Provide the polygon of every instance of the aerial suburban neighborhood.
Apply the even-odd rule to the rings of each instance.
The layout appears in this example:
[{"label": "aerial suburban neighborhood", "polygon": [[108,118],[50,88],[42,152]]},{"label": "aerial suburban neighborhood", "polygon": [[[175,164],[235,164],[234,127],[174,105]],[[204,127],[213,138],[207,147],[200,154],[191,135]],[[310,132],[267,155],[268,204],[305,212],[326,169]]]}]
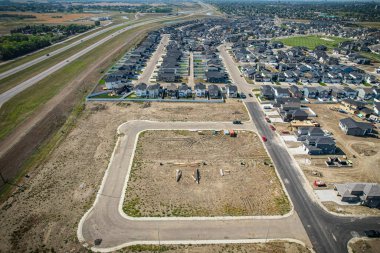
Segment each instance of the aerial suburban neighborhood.
[{"label": "aerial suburban neighborhood", "polygon": [[303,253],[380,252],[380,1],[358,1],[184,0],[58,1],[11,1],[0,1],[0,252],[205,252],[278,252]]}]

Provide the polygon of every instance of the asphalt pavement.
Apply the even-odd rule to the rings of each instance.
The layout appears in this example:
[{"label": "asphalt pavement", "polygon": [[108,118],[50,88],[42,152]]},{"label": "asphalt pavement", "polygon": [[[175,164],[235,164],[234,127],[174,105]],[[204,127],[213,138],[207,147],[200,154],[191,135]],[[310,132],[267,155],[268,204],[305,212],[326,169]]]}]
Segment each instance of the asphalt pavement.
[{"label": "asphalt pavement", "polygon": [[170,129],[183,130],[221,130],[225,129],[248,130],[256,130],[252,123],[245,122],[241,125],[235,125],[230,122],[163,122],[141,121],[131,121],[121,125],[118,130],[119,138],[93,207],[87,212],[81,220],[78,227],[78,237],[80,241],[89,245],[93,244],[96,239],[102,239],[102,243],[91,249],[95,251],[113,251],[129,245],[145,243],[158,244],[162,242],[185,243],[190,241],[205,244],[216,241],[220,243],[239,242],[251,242],[255,240],[282,239],[294,239],[304,242],[310,247],[310,242],[296,212],[292,212],[283,216],[237,217],[172,217],[158,218],[154,217],[136,218],[126,216],[122,209],[125,192],[129,178],[131,166],[139,132],[146,130],[166,130]]},{"label": "asphalt pavement", "polygon": [[[289,153],[286,147],[275,132],[269,128],[269,124],[265,120],[264,114],[260,106],[255,97],[251,98],[247,96],[247,99],[243,100],[254,124],[259,134],[267,137],[268,140],[265,145],[283,182],[298,214],[311,241],[316,252],[325,253],[335,253],[347,252],[347,242],[354,236],[358,235],[363,236],[363,231],[370,229],[380,229],[380,217],[357,218],[355,217],[345,217],[334,215],[325,211],[310,193],[311,187],[307,181],[306,183],[297,163]],[[224,46],[220,46],[220,53],[232,80],[239,88],[248,94],[250,94],[255,85],[248,84],[241,74],[231,57],[226,51]]]}]

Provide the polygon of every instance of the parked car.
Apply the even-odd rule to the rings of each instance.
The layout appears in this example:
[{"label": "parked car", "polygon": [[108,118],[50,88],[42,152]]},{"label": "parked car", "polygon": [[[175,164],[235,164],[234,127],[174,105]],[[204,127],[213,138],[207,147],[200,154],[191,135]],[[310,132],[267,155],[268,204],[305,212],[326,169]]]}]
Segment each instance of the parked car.
[{"label": "parked car", "polygon": [[240,93],[240,97],[243,99],[247,98],[245,97],[247,96],[243,93]]},{"label": "parked car", "polygon": [[262,136],[263,143],[264,142],[268,141],[267,140],[266,136]]},{"label": "parked car", "polygon": [[277,129],[272,125],[270,125],[270,128],[274,131]]},{"label": "parked car", "polygon": [[234,119],[233,124],[241,124],[243,123],[239,120],[235,120]]},{"label": "parked car", "polygon": [[271,123],[270,119],[267,117],[265,117],[265,120],[269,123]]},{"label": "parked car", "polygon": [[249,93],[249,96],[252,97],[253,97],[253,95]]},{"label": "parked car", "polygon": [[368,231],[364,231],[364,232],[367,237],[375,238],[380,237],[380,231],[374,230],[366,230]]}]

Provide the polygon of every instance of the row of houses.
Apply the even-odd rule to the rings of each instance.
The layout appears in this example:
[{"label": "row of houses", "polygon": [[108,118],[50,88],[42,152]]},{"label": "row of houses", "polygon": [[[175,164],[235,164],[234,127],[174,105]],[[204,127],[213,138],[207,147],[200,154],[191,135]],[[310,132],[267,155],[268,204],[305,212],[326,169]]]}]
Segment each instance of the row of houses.
[{"label": "row of houses", "polygon": [[116,70],[108,73],[104,78],[106,88],[110,90],[114,90],[118,91],[125,88],[131,81],[137,79],[140,71],[145,67],[147,61],[151,56],[155,50],[161,38],[160,33],[158,32],[151,32],[142,43],[133,50],[132,50],[125,55],[119,63],[115,66]]},{"label": "row of houses", "polygon": [[162,87],[159,83],[149,85],[145,83],[138,83],[134,88],[135,93],[137,97],[144,98],[161,98],[168,97],[173,99],[178,98],[185,98],[196,97],[201,98],[220,99],[224,94],[230,98],[238,98],[238,90],[236,85],[227,85],[221,88],[215,84],[211,84],[207,86],[202,83],[195,83],[194,89],[183,82],[179,85],[172,83],[166,86],[166,88]]}]

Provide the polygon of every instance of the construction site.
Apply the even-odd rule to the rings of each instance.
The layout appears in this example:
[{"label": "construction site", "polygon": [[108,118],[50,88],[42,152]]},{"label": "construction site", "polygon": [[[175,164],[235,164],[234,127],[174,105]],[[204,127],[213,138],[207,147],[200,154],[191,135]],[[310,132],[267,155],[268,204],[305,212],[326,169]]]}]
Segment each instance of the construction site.
[{"label": "construction site", "polygon": [[140,134],[137,145],[126,192],[123,208],[127,215],[137,217],[171,217],[179,216],[183,217],[198,216],[245,216],[268,215],[282,215],[289,212],[291,208],[271,161],[258,136],[252,131],[197,131],[171,130],[173,131],[147,131]]}]

